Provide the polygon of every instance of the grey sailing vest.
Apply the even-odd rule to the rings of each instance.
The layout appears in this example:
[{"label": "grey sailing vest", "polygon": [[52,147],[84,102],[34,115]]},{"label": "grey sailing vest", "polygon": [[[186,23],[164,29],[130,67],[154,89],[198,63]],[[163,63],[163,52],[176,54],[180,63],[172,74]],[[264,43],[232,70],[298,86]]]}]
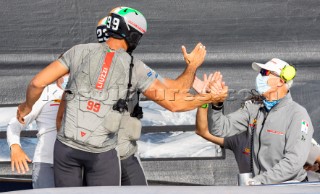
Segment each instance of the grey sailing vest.
[{"label": "grey sailing vest", "polygon": [[[113,105],[121,98],[125,98],[128,79],[129,68],[131,59],[130,55],[123,50],[119,50],[114,52],[108,51],[108,47],[100,46],[102,48],[93,49],[86,54],[82,59],[75,73],[70,72],[71,78],[67,86],[66,99],[67,100],[65,114],[62,125],[62,132],[59,134],[58,139],[71,147],[85,151],[97,153],[107,151],[116,147],[117,139],[117,133],[120,127],[120,122],[123,115],[117,111],[112,109]],[[109,62],[110,67],[107,66]]]}]

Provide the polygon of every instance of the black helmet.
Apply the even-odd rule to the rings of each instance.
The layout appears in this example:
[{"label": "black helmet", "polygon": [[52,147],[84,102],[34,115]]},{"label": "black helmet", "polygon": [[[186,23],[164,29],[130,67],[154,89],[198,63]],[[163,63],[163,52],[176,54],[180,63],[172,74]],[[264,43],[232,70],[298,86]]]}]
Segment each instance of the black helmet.
[{"label": "black helmet", "polygon": [[97,25],[96,32],[97,38],[99,43],[104,42],[109,38],[109,34],[108,36],[106,25],[107,17],[103,17],[105,18],[100,19]]},{"label": "black helmet", "polygon": [[125,39],[126,42],[128,46],[128,48],[127,52],[132,52],[136,47],[139,43],[140,39],[142,36],[147,30],[147,23],[145,18],[142,14],[142,13],[135,9],[127,7],[117,7],[112,10],[107,18],[105,22],[108,34],[111,37],[119,39]]}]

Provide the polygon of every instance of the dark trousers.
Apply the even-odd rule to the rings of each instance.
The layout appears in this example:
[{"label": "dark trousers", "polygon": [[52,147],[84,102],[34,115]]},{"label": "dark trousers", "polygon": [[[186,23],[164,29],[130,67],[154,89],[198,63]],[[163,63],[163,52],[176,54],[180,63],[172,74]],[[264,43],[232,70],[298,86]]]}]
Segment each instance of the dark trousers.
[{"label": "dark trousers", "polygon": [[32,181],[33,189],[46,188],[51,188],[55,187],[54,181],[54,177],[53,164],[40,162],[35,162],[34,164],[33,162]]},{"label": "dark trousers", "polygon": [[106,152],[100,153],[94,153],[86,152],[79,150],[75,149],[63,144],[58,139],[55,143],[54,152],[54,173],[55,183],[56,187],[76,187],[83,186],[83,180],[84,178],[87,186],[116,186],[120,185],[120,162],[115,149]]},{"label": "dark trousers", "polygon": [[122,170],[121,177],[121,185],[147,185],[147,182],[141,165],[139,160],[136,156],[132,155],[126,159],[122,160],[121,161],[121,172]]}]

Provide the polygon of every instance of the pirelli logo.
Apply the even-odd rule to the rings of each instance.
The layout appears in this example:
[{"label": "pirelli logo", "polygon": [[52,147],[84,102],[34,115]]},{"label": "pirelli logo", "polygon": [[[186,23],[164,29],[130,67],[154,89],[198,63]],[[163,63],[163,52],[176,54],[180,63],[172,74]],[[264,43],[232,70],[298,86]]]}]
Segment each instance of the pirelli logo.
[{"label": "pirelli logo", "polygon": [[114,54],[114,52],[107,52],[106,56],[105,57],[104,63],[100,72],[100,74],[97,81],[96,85],[96,89],[102,90],[104,87],[104,85],[106,81],[110,68]]}]

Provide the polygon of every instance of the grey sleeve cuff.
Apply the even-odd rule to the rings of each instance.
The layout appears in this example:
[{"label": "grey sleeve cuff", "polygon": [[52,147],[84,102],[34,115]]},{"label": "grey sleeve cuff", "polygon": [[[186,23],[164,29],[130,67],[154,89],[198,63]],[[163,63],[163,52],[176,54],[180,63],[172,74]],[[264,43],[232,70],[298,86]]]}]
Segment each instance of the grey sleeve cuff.
[{"label": "grey sleeve cuff", "polygon": [[66,69],[69,69],[69,67],[66,63],[64,59],[63,61],[63,57],[59,58],[58,60],[62,65],[66,67]]},{"label": "grey sleeve cuff", "polygon": [[150,78],[147,80],[140,86],[139,91],[142,93],[144,93],[156,79],[154,78],[155,79]]}]

